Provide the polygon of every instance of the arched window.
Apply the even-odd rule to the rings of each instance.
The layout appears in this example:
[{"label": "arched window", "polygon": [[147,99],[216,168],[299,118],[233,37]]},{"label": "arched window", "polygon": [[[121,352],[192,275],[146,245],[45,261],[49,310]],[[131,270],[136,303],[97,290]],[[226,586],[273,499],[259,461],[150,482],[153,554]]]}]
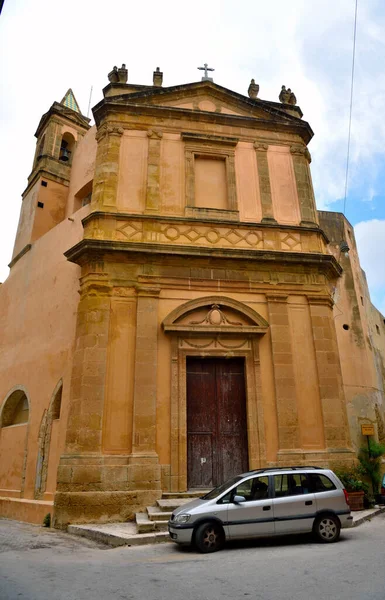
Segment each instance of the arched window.
[{"label": "arched window", "polygon": [[11,393],[4,405],[1,414],[1,427],[5,427],[27,423],[29,419],[29,404],[28,399],[24,391],[19,389]]},{"label": "arched window", "polygon": [[[51,442],[56,448],[57,444],[58,429],[57,428],[59,424],[54,422],[60,419],[62,397],[63,383],[61,379],[53,392],[48,409],[44,411],[40,427],[38,440],[39,440],[36,468],[35,491],[35,499],[43,498],[44,494],[47,490],[47,480],[49,485],[55,485],[57,465],[55,462],[50,461],[50,454]],[[52,492],[52,489],[48,491]]]},{"label": "arched window", "polygon": [[52,420],[56,420],[60,418],[61,407],[62,395],[62,384],[57,391],[53,399],[51,409]]},{"label": "arched window", "polygon": [[72,134],[66,132],[63,136],[61,142],[59,157],[59,160],[66,163],[71,163],[73,154],[75,147],[75,139]]}]

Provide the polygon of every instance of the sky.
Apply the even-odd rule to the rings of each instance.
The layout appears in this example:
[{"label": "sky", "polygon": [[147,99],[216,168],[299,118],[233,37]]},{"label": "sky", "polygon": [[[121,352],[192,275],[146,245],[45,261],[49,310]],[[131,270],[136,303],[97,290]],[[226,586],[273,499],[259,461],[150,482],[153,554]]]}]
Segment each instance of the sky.
[{"label": "sky", "polygon": [[138,2],[131,0],[67,0],[61,3],[50,0],[5,0],[0,19],[0,154],[0,281],[7,279],[22,197],[31,170],[36,141],[34,135],[40,119],[56,99],[59,103],[70,86],[73,90],[83,113],[87,115],[92,87],[91,107],[102,99],[102,89],[108,82],[107,75],[114,65],[127,64],[129,83],[152,84],[152,73],[158,65],[164,74],[163,87],[200,80],[202,73],[196,68],[206,62],[216,70],[212,75],[216,83],[245,95],[252,77],[260,86],[259,98],[276,101],[283,83],[294,91],[300,106],[315,135],[309,146],[312,157],[311,169],[318,209],[343,212],[354,227],[362,267],[366,273],[373,304],[385,314],[385,120],[382,115],[385,96],[385,0],[358,0],[357,27],[348,187],[345,202],[345,185],[350,99],[355,0],[218,0],[186,2],[170,0]]}]

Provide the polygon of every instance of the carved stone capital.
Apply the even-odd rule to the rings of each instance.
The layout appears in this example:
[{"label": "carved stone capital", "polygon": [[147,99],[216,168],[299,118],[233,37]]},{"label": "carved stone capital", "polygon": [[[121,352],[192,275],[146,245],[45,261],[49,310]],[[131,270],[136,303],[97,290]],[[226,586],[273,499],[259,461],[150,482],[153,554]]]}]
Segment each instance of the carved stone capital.
[{"label": "carved stone capital", "polygon": [[309,304],[314,305],[322,305],[327,306],[331,309],[334,305],[334,300],[329,296],[324,296],[326,295],[322,296],[307,296],[307,297]]},{"label": "carved stone capital", "polygon": [[147,136],[151,139],[160,139],[163,137],[163,133],[161,131],[149,130],[147,132]]},{"label": "carved stone capital", "polygon": [[294,145],[290,147],[290,150],[291,154],[296,155],[300,155],[305,157],[310,164],[311,160],[311,156],[309,151],[306,146]]},{"label": "carved stone capital", "polygon": [[103,125],[98,131],[95,137],[96,137],[97,142],[100,142],[104,137],[109,136],[117,136],[119,137],[123,135],[124,131],[125,130],[121,127],[109,125]]},{"label": "carved stone capital", "polygon": [[254,143],[254,147],[256,151],[261,152],[267,152],[268,148],[268,144],[264,143],[262,143],[257,141],[255,142]]}]

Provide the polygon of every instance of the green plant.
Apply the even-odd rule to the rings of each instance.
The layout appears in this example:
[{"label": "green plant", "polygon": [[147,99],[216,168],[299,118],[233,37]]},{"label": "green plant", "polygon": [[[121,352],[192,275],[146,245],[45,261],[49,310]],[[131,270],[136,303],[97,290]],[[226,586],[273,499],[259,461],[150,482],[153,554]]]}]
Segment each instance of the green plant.
[{"label": "green plant", "polygon": [[381,480],[381,463],[380,459],[385,453],[385,446],[374,440],[369,440],[368,447],[361,447],[358,455],[359,463],[358,469],[360,474],[369,478],[370,478],[372,486],[372,491],[374,496],[378,494]]},{"label": "green plant", "polygon": [[47,513],[44,518],[43,521],[43,526],[46,527],[50,527],[51,525],[51,514],[49,513]]},{"label": "green plant", "polygon": [[369,485],[363,480],[360,472],[357,466],[341,466],[334,469],[336,475],[341,481],[345,488],[347,492],[352,492],[363,491],[367,496],[369,489]]}]

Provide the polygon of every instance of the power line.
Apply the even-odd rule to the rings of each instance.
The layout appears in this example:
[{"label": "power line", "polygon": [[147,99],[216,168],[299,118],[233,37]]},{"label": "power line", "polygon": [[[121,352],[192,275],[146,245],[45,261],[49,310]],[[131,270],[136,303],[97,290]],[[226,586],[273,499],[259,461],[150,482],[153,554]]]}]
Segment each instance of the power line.
[{"label": "power line", "polygon": [[357,14],[358,0],[355,0],[355,12],[354,25],[353,48],[351,80],[350,108],[349,116],[348,139],[347,152],[346,169],[345,184],[345,188],[343,210],[343,214],[345,215],[347,195],[348,184],[349,166],[350,153],[351,131],[352,114],[353,100],[354,80],[355,60],[356,38],[357,20]]}]

